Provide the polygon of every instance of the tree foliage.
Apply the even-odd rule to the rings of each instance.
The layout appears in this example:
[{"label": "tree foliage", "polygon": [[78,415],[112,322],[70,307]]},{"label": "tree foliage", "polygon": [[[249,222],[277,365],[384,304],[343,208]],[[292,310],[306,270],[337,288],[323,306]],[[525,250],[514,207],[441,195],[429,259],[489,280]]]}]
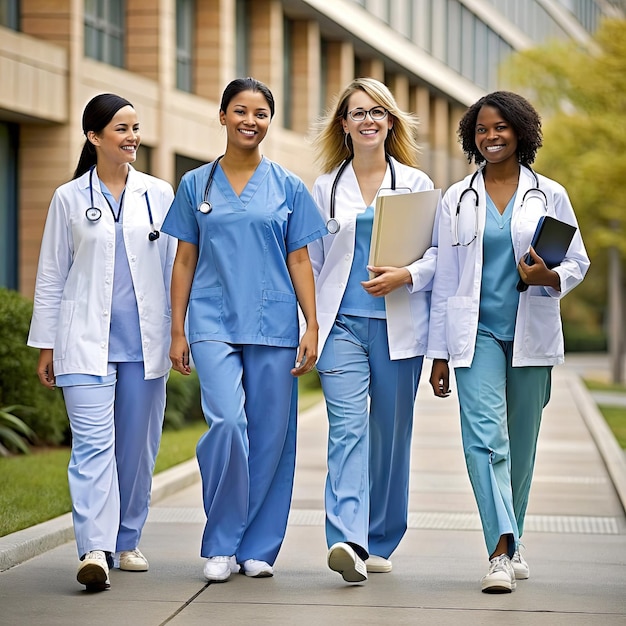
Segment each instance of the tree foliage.
[{"label": "tree foliage", "polygon": [[585,244],[592,260],[592,266],[580,293],[587,300],[588,308],[603,309],[606,301],[606,250],[612,246],[621,251],[622,260],[626,259],[626,215],[624,209],[626,194],[626,21],[621,18],[603,21],[587,47],[573,41],[555,42],[516,53],[503,69],[512,87],[518,86],[537,107],[543,118],[544,144],[537,157],[536,169],[565,185],[576,212]]}]

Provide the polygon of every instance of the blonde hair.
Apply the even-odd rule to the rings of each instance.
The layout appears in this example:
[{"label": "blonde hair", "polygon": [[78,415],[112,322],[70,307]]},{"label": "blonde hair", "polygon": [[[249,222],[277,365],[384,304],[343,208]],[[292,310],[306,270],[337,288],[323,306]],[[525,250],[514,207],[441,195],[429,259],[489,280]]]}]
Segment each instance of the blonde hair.
[{"label": "blonde hair", "polygon": [[357,78],[352,81],[337,98],[331,109],[316,125],[317,133],[312,142],[315,154],[315,159],[324,173],[330,172],[353,154],[344,132],[342,122],[347,116],[348,101],[351,95],[357,91],[363,91],[379,105],[386,108],[393,120],[393,125],[389,131],[385,143],[385,151],[400,162],[417,168],[420,149],[417,140],[417,132],[419,121],[416,115],[402,111],[398,106],[391,92],[384,84],[373,78]]}]

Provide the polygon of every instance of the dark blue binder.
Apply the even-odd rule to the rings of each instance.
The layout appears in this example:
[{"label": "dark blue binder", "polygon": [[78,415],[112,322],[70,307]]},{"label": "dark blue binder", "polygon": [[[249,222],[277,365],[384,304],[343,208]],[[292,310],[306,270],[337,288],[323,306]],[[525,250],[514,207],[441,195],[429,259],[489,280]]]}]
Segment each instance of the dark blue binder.
[{"label": "dark blue binder", "polygon": [[[560,264],[565,256],[570,245],[577,228],[571,225],[550,216],[542,216],[538,223],[531,244],[535,251],[544,261],[547,267],[551,269]],[[521,292],[525,291],[529,286],[520,279],[517,285],[517,290]],[[532,265],[534,262],[529,253],[524,258],[525,264]]]}]

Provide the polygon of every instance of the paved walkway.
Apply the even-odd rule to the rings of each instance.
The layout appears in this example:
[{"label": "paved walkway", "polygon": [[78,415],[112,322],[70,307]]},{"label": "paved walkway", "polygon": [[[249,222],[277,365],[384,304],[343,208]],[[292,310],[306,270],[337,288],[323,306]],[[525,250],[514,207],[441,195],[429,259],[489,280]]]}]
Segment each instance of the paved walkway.
[{"label": "paved walkway", "polygon": [[208,584],[203,580],[199,544],[204,519],[195,460],[156,477],[153,505],[140,546],[152,563],[149,573],[111,572],[112,589],[101,594],[88,594],[75,582],[76,557],[69,515],[0,540],[0,570],[31,555],[37,555],[0,573],[0,624],[90,625],[179,626],[242,624],[312,625],[327,624],[438,624],[622,625],[626,624],[626,462],[591,399],[571,367],[555,368],[552,400],[545,412],[524,542],[532,578],[519,582],[514,594],[482,595],[478,581],[486,570],[487,561],[480,526],[463,461],[455,398],[436,400],[426,385],[428,364],[418,398],[413,449],[409,531],[393,558],[393,573],[372,575],[365,585],[348,585],[326,567],[322,492],[325,474],[326,418],[321,405],[301,416],[295,492],[288,533],[272,579],[251,579],[237,575],[225,584]]}]

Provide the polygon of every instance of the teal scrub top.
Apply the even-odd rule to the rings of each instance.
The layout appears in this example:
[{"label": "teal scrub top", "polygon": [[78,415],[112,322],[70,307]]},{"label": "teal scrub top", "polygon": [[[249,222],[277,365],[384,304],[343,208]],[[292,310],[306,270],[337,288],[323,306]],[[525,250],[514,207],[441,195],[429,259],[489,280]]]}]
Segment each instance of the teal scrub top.
[{"label": "teal scrub top", "polygon": [[212,211],[206,214],[199,211],[212,163],[186,173],[183,177],[162,228],[163,232],[198,246],[198,260],[192,284],[188,312],[188,330],[190,343],[207,340],[223,341],[227,343],[295,347],[299,344],[299,330],[296,295],[286,264],[288,254],[327,234],[327,230],[314,201],[301,179],[264,156],[240,196],[236,194],[219,164],[216,168],[209,195]]},{"label": "teal scrub top", "polygon": [[478,327],[490,333],[498,339],[505,341],[513,341],[519,297],[516,287],[519,277],[511,236],[511,220],[516,194],[514,194],[501,215],[491,199],[487,194],[487,207],[485,229],[483,240],[483,262]]}]

